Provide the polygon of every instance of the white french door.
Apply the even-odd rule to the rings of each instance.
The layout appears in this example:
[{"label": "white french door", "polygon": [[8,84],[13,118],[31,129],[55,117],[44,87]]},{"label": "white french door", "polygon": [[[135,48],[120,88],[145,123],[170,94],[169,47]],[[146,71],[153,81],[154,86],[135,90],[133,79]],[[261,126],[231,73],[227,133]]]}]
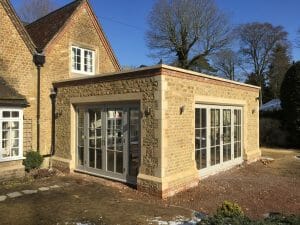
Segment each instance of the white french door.
[{"label": "white french door", "polygon": [[140,115],[138,105],[132,104],[99,105],[101,104],[93,106],[81,106],[77,107],[77,149],[76,160],[77,170],[84,171],[120,180],[134,183],[137,176],[140,163]]},{"label": "white french door", "polygon": [[212,174],[240,163],[242,162],[242,108],[234,106],[206,105],[198,104],[197,103],[195,111],[195,156],[197,168],[202,176],[206,176]]}]

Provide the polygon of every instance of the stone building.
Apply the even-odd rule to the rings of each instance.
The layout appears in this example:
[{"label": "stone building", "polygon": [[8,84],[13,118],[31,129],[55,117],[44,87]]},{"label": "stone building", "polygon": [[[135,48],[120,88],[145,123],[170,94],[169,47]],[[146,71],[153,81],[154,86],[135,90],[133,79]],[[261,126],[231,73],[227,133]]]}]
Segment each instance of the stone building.
[{"label": "stone building", "polygon": [[[86,173],[137,185],[138,189],[163,197],[170,196],[181,190],[197,185],[199,179],[232,167],[245,161],[252,162],[260,157],[258,134],[259,111],[258,107],[259,88],[257,87],[202,74],[165,65],[159,65],[128,71],[121,71],[117,60],[87,0],[73,2],[22,28],[19,21],[19,32],[14,24],[16,37],[28,55],[28,59],[22,57],[29,69],[25,74],[31,74],[32,84],[31,96],[22,90],[22,86],[17,86],[17,80],[12,78],[22,66],[12,67],[11,74],[2,69],[0,74],[8,74],[4,80],[27,99],[29,105],[24,111],[24,133],[30,133],[27,140],[24,136],[23,144],[31,142],[31,148],[35,148],[38,142],[36,114],[37,110],[38,86],[36,65],[32,61],[32,56],[45,56],[46,62],[41,69],[40,84],[40,137],[39,150],[50,157],[52,166],[65,171]],[[18,21],[15,15],[2,9],[10,4],[5,0],[1,0],[0,13],[6,15],[8,23],[13,24],[12,16]],[[31,119],[31,132],[25,130],[25,121]],[[30,51],[29,44],[34,46],[34,51]],[[52,93],[53,100],[51,105],[50,93]],[[1,52],[4,46],[0,45]],[[12,62],[19,59],[13,58]],[[31,109],[33,114],[28,113]]]}]

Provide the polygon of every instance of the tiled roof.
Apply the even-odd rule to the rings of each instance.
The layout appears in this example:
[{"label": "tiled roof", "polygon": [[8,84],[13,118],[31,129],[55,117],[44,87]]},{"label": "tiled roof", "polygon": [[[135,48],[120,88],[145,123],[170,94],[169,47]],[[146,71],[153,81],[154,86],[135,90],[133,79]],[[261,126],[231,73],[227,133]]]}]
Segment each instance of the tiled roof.
[{"label": "tiled roof", "polygon": [[83,1],[84,0],[75,0],[69,4],[50,13],[26,26],[25,27],[38,49],[44,49],[46,46],[59,31],[77,8]]},{"label": "tiled roof", "polygon": [[6,83],[0,76],[0,106],[19,106],[24,107],[28,106],[28,103],[25,97],[17,92],[17,91]]}]

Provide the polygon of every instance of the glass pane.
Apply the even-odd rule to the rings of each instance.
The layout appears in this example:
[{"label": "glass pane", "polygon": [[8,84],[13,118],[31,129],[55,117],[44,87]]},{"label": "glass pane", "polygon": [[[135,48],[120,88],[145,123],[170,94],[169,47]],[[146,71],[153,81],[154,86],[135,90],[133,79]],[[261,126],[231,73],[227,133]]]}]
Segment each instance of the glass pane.
[{"label": "glass pane", "polygon": [[137,144],[130,144],[130,148],[129,163],[129,175],[132,176],[136,176],[138,175],[139,163],[140,159],[139,152],[139,145]]},{"label": "glass pane", "polygon": [[201,137],[201,148],[205,148],[206,146],[206,129],[201,129],[201,134],[200,139]]},{"label": "glass pane", "polygon": [[216,164],[219,164],[220,162],[220,146],[217,146],[216,149]]},{"label": "glass pane", "polygon": [[238,142],[238,154],[237,152],[238,157],[241,157],[241,142]]},{"label": "glass pane", "polygon": [[200,162],[200,150],[199,150],[195,152],[195,157],[197,169],[200,170],[201,169]]},{"label": "glass pane", "polygon": [[195,132],[195,148],[198,149],[200,148],[200,143],[201,139],[200,134],[200,129],[197,129]]},{"label": "glass pane", "polygon": [[206,109],[201,109],[201,122],[200,126],[201,128],[205,128],[206,126]]},{"label": "glass pane", "polygon": [[79,165],[83,165],[84,163],[84,147],[78,147],[78,163]]},{"label": "glass pane", "polygon": [[234,158],[237,158],[238,156],[238,148],[237,150],[238,146],[238,144],[236,141],[234,144]]},{"label": "glass pane", "polygon": [[101,149],[96,149],[96,168],[98,169],[102,169],[102,153]]},{"label": "glass pane", "polygon": [[11,155],[11,156],[16,157],[20,156],[19,155],[19,148],[12,148]]},{"label": "glass pane", "polygon": [[130,109],[130,114],[129,112],[130,120],[129,118],[130,123],[129,125],[130,129],[129,138],[130,136],[129,151],[129,175],[132,176],[136,177],[138,175],[138,171],[140,163],[140,158],[139,141],[140,137],[139,139],[139,110],[137,109]]},{"label": "glass pane", "polygon": [[218,109],[217,108],[215,112],[216,114],[215,118],[216,120],[215,125],[218,126],[220,126],[220,110]]},{"label": "glass pane", "polygon": [[78,144],[79,146],[83,146],[84,144],[84,133],[83,128],[79,128],[78,131]]},{"label": "glass pane", "polygon": [[9,135],[9,131],[2,131],[2,139],[9,139],[10,138]]},{"label": "glass pane", "polygon": [[96,146],[97,148],[101,148],[102,146],[101,147],[102,144],[102,140],[101,142],[102,139],[101,138],[97,138],[96,141]]},{"label": "glass pane", "polygon": [[2,122],[2,129],[10,129],[10,122]]},{"label": "glass pane", "polygon": [[116,172],[119,173],[123,173],[123,152],[117,152],[116,155]]},{"label": "glass pane", "polygon": [[14,148],[18,148],[19,146],[19,139],[12,139],[11,142],[11,146]]},{"label": "glass pane", "polygon": [[89,129],[89,137],[90,139],[94,139],[95,137],[95,129]]},{"label": "glass pane", "polygon": [[11,115],[10,111],[3,111],[2,113],[2,117],[5,118],[10,118],[11,116],[9,115]]},{"label": "glass pane", "polygon": [[95,139],[89,139],[89,147],[93,148],[97,147],[95,145]]},{"label": "glass pane", "polygon": [[223,143],[225,144],[227,143],[231,143],[231,127],[223,127]]},{"label": "glass pane", "polygon": [[114,138],[112,137],[107,137],[107,149],[110,150],[114,150],[114,146],[115,148],[114,143]]},{"label": "glass pane", "polygon": [[112,151],[107,151],[107,170],[113,172],[114,172],[114,152]]},{"label": "glass pane", "polygon": [[95,149],[93,148],[89,148],[89,166],[94,168],[95,166]]},{"label": "glass pane", "polygon": [[200,164],[201,168],[202,169],[207,167],[207,158],[206,149],[202,149],[201,152],[201,166]]},{"label": "glass pane", "polygon": [[219,127],[215,129],[216,133],[216,145],[220,145],[220,127]]},{"label": "glass pane", "polygon": [[216,148],[215,147],[211,147],[211,153],[210,151],[211,155],[211,166],[215,165],[216,158],[216,154],[215,150]]},{"label": "glass pane", "polygon": [[215,128],[211,128],[211,135],[210,133],[211,137],[211,141],[210,144],[211,142],[211,146],[215,146],[216,144],[216,133]]},{"label": "glass pane", "polygon": [[19,122],[12,122],[12,129],[19,129]]},{"label": "glass pane", "polygon": [[13,119],[14,118],[18,118],[19,116],[19,112],[17,111],[13,111],[12,114]]},{"label": "glass pane", "polygon": [[200,128],[200,110],[201,109],[197,108],[195,110],[195,128]]}]

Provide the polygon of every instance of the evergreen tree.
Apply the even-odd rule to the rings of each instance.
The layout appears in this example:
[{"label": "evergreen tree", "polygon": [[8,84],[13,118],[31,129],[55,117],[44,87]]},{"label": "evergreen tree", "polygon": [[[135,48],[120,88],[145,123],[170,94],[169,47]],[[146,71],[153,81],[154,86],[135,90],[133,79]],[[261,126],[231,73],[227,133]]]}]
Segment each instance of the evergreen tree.
[{"label": "evergreen tree", "polygon": [[268,70],[267,76],[270,92],[272,98],[279,98],[280,96],[280,90],[283,79],[285,74],[291,65],[291,63],[290,65],[291,59],[288,51],[288,47],[287,45],[277,44],[275,48],[272,51],[271,55],[271,59],[269,67],[269,72]]},{"label": "evergreen tree", "polygon": [[290,67],[286,74],[282,83],[280,95],[282,109],[283,109],[283,123],[290,135],[289,134],[290,143],[295,147],[300,147],[300,61]]}]

